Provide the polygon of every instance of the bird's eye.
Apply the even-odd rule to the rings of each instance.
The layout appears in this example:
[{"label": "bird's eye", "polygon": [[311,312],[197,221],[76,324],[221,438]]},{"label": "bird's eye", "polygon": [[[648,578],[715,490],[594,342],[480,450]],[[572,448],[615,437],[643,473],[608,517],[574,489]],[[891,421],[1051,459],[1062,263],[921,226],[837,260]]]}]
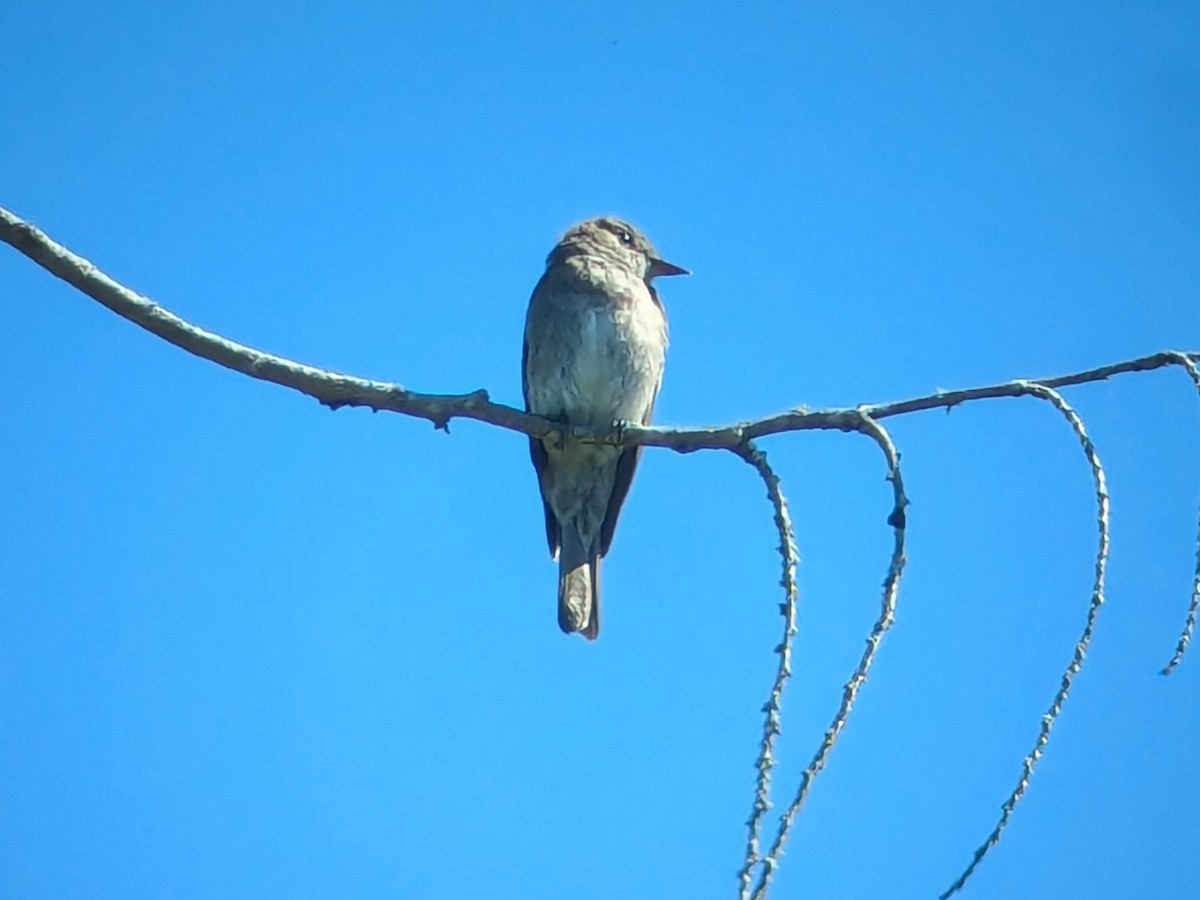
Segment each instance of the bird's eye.
[{"label": "bird's eye", "polygon": [[633,241],[633,236],[628,230],[622,229],[617,232],[617,233],[620,240],[626,245],[632,245]]}]

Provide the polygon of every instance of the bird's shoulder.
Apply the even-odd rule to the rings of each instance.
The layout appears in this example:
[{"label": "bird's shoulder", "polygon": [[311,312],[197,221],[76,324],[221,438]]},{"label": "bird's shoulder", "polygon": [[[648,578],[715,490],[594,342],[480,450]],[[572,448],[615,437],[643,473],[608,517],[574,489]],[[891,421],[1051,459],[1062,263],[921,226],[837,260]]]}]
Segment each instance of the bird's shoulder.
[{"label": "bird's shoulder", "polygon": [[648,294],[645,282],[634,273],[601,257],[581,256],[559,262],[548,267],[535,287],[531,299],[531,305],[577,306],[604,305],[627,298],[635,298],[643,293]]}]

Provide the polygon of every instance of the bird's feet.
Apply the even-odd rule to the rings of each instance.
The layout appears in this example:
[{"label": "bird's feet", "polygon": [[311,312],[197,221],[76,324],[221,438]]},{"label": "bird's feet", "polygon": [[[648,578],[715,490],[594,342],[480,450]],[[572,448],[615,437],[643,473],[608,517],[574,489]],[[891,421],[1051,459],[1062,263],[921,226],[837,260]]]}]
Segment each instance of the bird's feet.
[{"label": "bird's feet", "polygon": [[630,427],[637,427],[641,424],[627,419],[619,419],[613,421],[611,425],[613,443],[618,446],[622,445],[625,439],[627,432]]},{"label": "bird's feet", "polygon": [[565,415],[543,415],[544,418],[558,426],[557,430],[548,435],[542,439],[544,444],[550,449],[561,452],[564,448],[566,441],[566,436],[572,426],[566,421]]}]

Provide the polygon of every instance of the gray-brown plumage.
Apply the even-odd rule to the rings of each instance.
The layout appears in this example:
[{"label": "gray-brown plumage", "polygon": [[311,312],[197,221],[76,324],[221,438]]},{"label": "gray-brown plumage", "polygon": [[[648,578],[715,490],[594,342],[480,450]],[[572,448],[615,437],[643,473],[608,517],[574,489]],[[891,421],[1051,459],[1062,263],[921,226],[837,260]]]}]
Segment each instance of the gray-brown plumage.
[{"label": "gray-brown plumage", "polygon": [[[532,293],[526,320],[523,359],[523,382],[526,410],[569,425],[608,428],[619,422],[649,423],[662,378],[667,342],[666,316],[651,282],[657,276],[687,274],[686,270],[662,260],[646,237],[628,223],[610,216],[585,221],[569,230],[550,253],[545,272]],[[531,439],[531,454],[544,504],[547,537],[551,554],[559,560],[558,620],[563,632],[578,632],[593,640],[599,633],[599,561],[609,550],[621,506],[629,489],[641,448],[625,448]]]}]

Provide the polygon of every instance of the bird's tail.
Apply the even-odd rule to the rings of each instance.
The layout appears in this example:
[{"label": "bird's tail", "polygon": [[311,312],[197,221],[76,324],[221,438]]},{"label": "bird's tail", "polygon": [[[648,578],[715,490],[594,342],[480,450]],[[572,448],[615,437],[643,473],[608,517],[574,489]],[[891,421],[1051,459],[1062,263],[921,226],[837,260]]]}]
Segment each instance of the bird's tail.
[{"label": "bird's tail", "polygon": [[560,570],[558,601],[558,619],[560,628],[566,633],[579,632],[589,640],[595,640],[599,632],[599,554],[593,549],[585,546],[585,542],[574,527],[568,525],[562,529],[559,558]]}]

